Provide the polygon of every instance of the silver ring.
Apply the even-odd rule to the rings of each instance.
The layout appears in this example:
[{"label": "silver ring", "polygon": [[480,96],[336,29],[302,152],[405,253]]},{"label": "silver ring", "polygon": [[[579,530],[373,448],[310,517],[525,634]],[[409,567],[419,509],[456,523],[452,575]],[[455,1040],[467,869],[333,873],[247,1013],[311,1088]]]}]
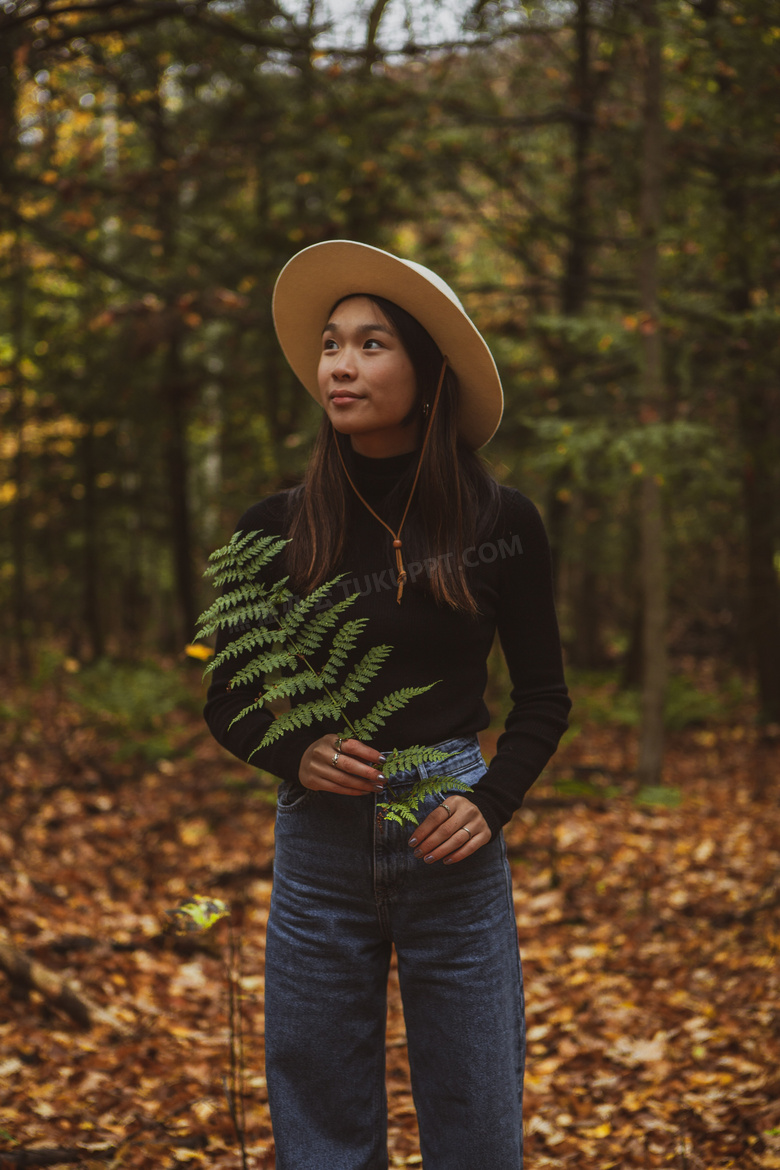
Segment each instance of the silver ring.
[{"label": "silver ring", "polygon": [[472,832],[465,826],[460,826],[458,831],[465,831],[468,835],[468,836],[470,840],[472,836]]},{"label": "silver ring", "polygon": [[446,802],[442,802],[441,806],[440,807],[444,808],[447,812],[448,816],[448,820],[451,815],[452,815],[452,811],[449,807]]},{"label": "silver ring", "polygon": [[333,756],[332,761],[332,765],[334,768],[338,768],[338,760],[340,755],[340,751],[336,751]]},{"label": "silver ring", "polygon": [[341,752],[342,745],[343,741],[343,736],[337,736],[335,742],[335,749],[337,754]]}]

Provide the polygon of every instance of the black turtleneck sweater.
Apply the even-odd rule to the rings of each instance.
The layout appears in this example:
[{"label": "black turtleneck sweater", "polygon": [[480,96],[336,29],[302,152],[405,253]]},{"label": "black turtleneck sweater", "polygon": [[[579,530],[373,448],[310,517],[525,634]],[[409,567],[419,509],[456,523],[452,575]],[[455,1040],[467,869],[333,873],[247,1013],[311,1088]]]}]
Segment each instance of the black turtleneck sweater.
[{"label": "black turtleneck sweater", "polygon": [[[555,750],[566,727],[570,704],[564,680],[554,604],[548,544],[540,516],[531,501],[514,489],[501,486],[499,514],[491,534],[465,553],[469,582],[481,612],[474,618],[437,605],[420,583],[425,577],[424,563],[406,560],[408,579],[401,604],[397,604],[391,535],[355,500],[340,571],[348,574],[334,592],[334,599],[359,591],[347,617],[370,619],[356,650],[383,643],[394,647],[376,679],[364,693],[366,711],[382,696],[409,686],[437,684],[387,720],[374,746],[383,751],[419,744],[432,745],[456,737],[474,734],[488,726],[489,718],[483,697],[487,678],[486,661],[497,631],[510,672],[512,706],[486,774],[468,796],[481,810],[493,834],[508,821]],[[215,672],[208,694],[204,715],[214,737],[236,757],[247,761],[275,716],[268,710],[248,715],[229,727],[236,715],[256,698],[257,687],[227,689],[238,664],[235,659]],[[297,779],[301,756],[308,745],[323,734],[342,730],[330,725],[316,725],[289,733],[252,756],[252,763],[283,779]],[[409,468],[414,454],[378,460],[353,455],[353,475],[360,491],[381,516],[383,500]],[[236,530],[287,536],[288,492],[280,492],[247,509]]]}]

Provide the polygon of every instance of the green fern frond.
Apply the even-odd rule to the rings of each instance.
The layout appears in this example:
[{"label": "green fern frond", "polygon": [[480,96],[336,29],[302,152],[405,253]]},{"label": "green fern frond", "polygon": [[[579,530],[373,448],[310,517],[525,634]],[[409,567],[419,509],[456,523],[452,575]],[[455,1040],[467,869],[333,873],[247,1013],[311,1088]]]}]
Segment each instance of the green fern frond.
[{"label": "green fern frond", "polygon": [[[252,557],[243,562],[230,559],[225,560],[221,564],[212,566],[206,570],[206,574],[211,576],[213,587],[223,592],[232,586],[241,586],[249,582],[255,582],[262,581],[265,570],[273,557],[264,555],[260,557]],[[285,577],[276,580],[274,588],[284,588],[289,578]]]},{"label": "green fern frond", "polygon": [[367,617],[346,621],[339,630],[335,633],[328,658],[321,672],[321,677],[329,686],[336,682],[340,669],[346,664],[349,655],[355,646],[358,638],[368,621]]},{"label": "green fern frond", "polygon": [[254,628],[255,622],[260,627],[270,621],[275,621],[273,608],[258,602],[250,602],[243,605],[237,605],[217,617],[210,623],[203,622],[199,628],[197,636],[201,638],[206,638],[219,631],[231,631],[239,627]]},{"label": "green fern frond", "polygon": [[251,619],[254,628],[260,629],[271,624],[273,629],[278,629],[278,615],[283,611],[286,598],[291,596],[286,589],[270,591],[252,582],[244,588],[232,591],[232,595],[224,595],[216,600],[200,617],[196,637],[204,638],[222,630],[231,629],[237,624]]},{"label": "green fern frond", "polygon": [[222,594],[212,605],[207,613],[212,612],[215,618],[237,608],[244,603],[255,603],[259,609],[267,609],[269,616],[273,613],[276,603],[274,599],[269,598],[268,588],[258,581],[248,581],[243,583],[237,588]]},{"label": "green fern frond", "polygon": [[[332,720],[339,723],[341,719],[341,712],[329,698],[322,698],[299,704],[287,711],[279,714],[266,733],[258,746],[251,754],[249,758],[257,751],[270,745],[288,731],[311,725],[314,721]],[[257,709],[257,705],[253,704],[238,715],[234,723],[250,710]]]},{"label": "green fern frond", "polygon": [[[220,570],[212,573],[212,583],[215,588],[221,589],[234,583],[241,583],[248,580],[258,580],[262,575],[262,571],[266,566],[270,558],[264,557],[249,561],[245,564],[237,564],[233,562],[227,562],[222,566],[214,566]],[[283,580],[287,582],[288,578],[283,578],[278,584]]]},{"label": "green fern frond", "polygon": [[[281,641],[278,630],[265,628],[261,630],[251,630],[232,641],[218,653],[205,669],[205,673],[210,673],[229,659]],[[257,664],[258,670],[267,673],[282,668],[296,659],[294,653],[289,650],[269,650],[252,661],[251,666]],[[232,681],[236,684],[241,674],[239,671]]]},{"label": "green fern frond", "polygon": [[[301,653],[309,654],[318,649],[330,631],[340,623],[343,614],[356,600],[357,595],[353,594],[338,602],[328,609],[318,614],[304,625],[295,636],[296,645]],[[368,621],[364,619],[356,619],[360,624],[361,630]],[[337,631],[334,640],[339,636]]]},{"label": "green fern frond", "polygon": [[253,546],[255,554],[261,551],[268,545],[279,539],[272,536],[263,537],[259,530],[246,533],[235,533],[227,544],[215,550],[208,555],[209,565],[203,574],[212,577],[222,563],[236,563],[241,554],[249,545]]},{"label": "green fern frond", "polygon": [[[366,687],[376,678],[393,647],[383,644],[369,648],[350,670],[348,664],[369,619],[344,620],[345,613],[358,597],[356,592],[332,604],[331,593],[347,574],[332,578],[301,600],[290,593],[288,576],[266,584],[268,566],[283,550],[288,541],[256,532],[236,534],[228,544],[212,553],[206,573],[223,593],[199,618],[198,639],[234,633],[206,669],[206,674],[237,657],[249,658],[234,674],[230,686],[248,688],[256,683],[261,694],[241,710],[230,726],[252,713],[267,709],[267,703],[277,698],[294,698],[313,690],[321,693],[278,714],[249,758],[290,732],[319,723],[346,724],[343,734],[369,743],[388,718],[405,708],[412,699],[427,692],[436,683],[400,689],[376,702],[369,712],[351,722],[345,710],[360,701]],[[421,781],[381,808],[389,820],[417,822],[415,814],[426,797],[439,792],[465,789],[469,786],[451,777],[434,776]],[[391,753],[383,769],[388,777],[428,764],[444,762],[450,754],[419,745]],[[324,651],[325,664],[317,671],[308,658],[316,651]]]},{"label": "green fern frond", "polygon": [[[246,663],[233,677],[231,681],[231,687],[238,687],[247,685],[260,678],[265,682],[269,677],[283,669],[288,668],[296,663],[296,656],[287,650],[278,652],[260,655]],[[266,691],[267,701],[276,696],[272,696]]]},{"label": "green fern frond", "polygon": [[385,645],[371,647],[350,672],[342,684],[334,694],[340,705],[345,706],[358,700],[360,695],[365,688],[376,676],[379,672],[382,664],[392,651],[392,647]]},{"label": "green fern frond", "polygon": [[323,690],[323,683],[315,671],[302,671],[295,674],[285,676],[269,685],[266,689],[264,699],[268,703],[278,699],[291,697],[297,694],[302,694],[309,690]]},{"label": "green fern frond", "polygon": [[[287,636],[294,639],[313,609],[322,606],[318,616],[326,615],[331,608],[328,596],[334,586],[342,580],[345,574],[340,574],[317,588],[310,594],[303,598],[296,599],[294,603],[286,609],[280,617],[280,623]],[[348,600],[352,602],[357,595],[353,593]]]},{"label": "green fern frond", "polygon": [[221,611],[228,609],[244,601],[254,600],[258,598],[265,600],[268,596],[268,588],[263,582],[255,579],[242,582],[234,589],[223,593],[216,599],[212,608]]},{"label": "green fern frond", "polygon": [[246,576],[254,573],[257,569],[265,567],[290,541],[273,535],[263,536],[259,530],[248,532],[236,533],[226,545],[209,554],[209,565],[203,575],[214,578],[222,570],[240,566]]},{"label": "green fern frond", "polygon": [[426,693],[435,683],[426,686],[405,688],[392,693],[376,703],[372,710],[354,722],[354,734],[357,739],[370,741],[389,716],[401,710],[416,696]]},{"label": "green fern frond", "polygon": [[423,763],[440,763],[454,755],[432,747],[416,746],[407,749],[393,751],[388,755],[383,768],[384,775],[388,777],[416,769]]},{"label": "green fern frond", "polygon": [[402,824],[406,822],[417,823],[417,813],[422,803],[427,797],[445,792],[470,791],[470,785],[454,777],[434,776],[421,781],[405,792],[393,796],[391,802],[379,802],[378,807],[384,819]]},{"label": "green fern frond", "polygon": [[244,665],[233,677],[230,684],[230,689],[251,686],[256,683],[261,691],[265,689],[267,673],[261,667],[258,659],[254,659]]}]

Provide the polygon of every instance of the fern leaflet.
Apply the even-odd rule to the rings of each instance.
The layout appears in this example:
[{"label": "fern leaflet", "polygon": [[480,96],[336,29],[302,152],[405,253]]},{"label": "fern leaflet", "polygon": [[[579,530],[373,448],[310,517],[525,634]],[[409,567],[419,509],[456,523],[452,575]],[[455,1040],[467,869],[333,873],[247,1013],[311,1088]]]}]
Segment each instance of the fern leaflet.
[{"label": "fern leaflet", "polygon": [[354,725],[356,738],[370,742],[380,727],[384,726],[387,717],[403,709],[411,699],[428,691],[436,684],[432,683],[422,687],[409,687],[395,692],[378,701],[368,714],[357,720]]}]

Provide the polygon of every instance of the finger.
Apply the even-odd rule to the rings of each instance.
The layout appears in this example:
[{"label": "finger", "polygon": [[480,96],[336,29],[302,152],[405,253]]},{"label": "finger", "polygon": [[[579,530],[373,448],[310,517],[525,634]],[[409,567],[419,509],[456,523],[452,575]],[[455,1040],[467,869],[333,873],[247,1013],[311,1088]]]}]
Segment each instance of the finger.
[{"label": "finger", "polygon": [[347,771],[331,767],[324,769],[323,780],[335,790],[362,795],[381,791],[383,787],[382,781],[367,780],[361,776],[353,775]]},{"label": "finger", "polygon": [[467,836],[465,832],[456,833],[435,852],[432,860],[442,860],[445,865],[459,862],[474,853],[490,840],[490,831],[480,830],[473,833],[464,844],[460,845],[460,838]]},{"label": "finger", "polygon": [[475,852],[490,840],[490,832],[480,830],[472,830],[467,826],[462,826],[456,830],[436,848],[429,848],[427,852],[423,851],[423,859],[426,863],[431,864],[441,860],[447,863],[453,863],[464,859]]},{"label": "finger", "polygon": [[384,778],[376,766],[363,763],[358,759],[342,751],[330,753],[328,748],[325,753],[326,758],[325,767],[328,778],[337,783],[342,783],[349,787],[359,786],[365,791],[380,791],[384,786]]},{"label": "finger", "polygon": [[383,756],[376,750],[358,740],[349,738],[351,739],[342,739],[340,749],[343,753],[379,767],[380,769],[383,762]]},{"label": "finger", "polygon": [[375,785],[367,783],[331,767],[317,765],[308,769],[300,775],[301,782],[303,786],[315,791],[322,791],[350,795],[364,796],[376,791]]},{"label": "finger", "polygon": [[469,840],[473,840],[478,831],[475,827],[463,824],[459,826],[449,822],[442,826],[435,832],[429,835],[425,840],[418,842],[414,849],[415,856],[422,856],[427,860],[429,855],[434,854],[437,861],[447,853],[466,845]]},{"label": "finger", "polygon": [[444,833],[435,840],[429,842],[429,838],[439,830],[444,828],[451,815],[449,811],[442,806],[435,809],[419,824],[409,840],[409,845],[428,849],[429,843],[434,847],[444,839]]}]

